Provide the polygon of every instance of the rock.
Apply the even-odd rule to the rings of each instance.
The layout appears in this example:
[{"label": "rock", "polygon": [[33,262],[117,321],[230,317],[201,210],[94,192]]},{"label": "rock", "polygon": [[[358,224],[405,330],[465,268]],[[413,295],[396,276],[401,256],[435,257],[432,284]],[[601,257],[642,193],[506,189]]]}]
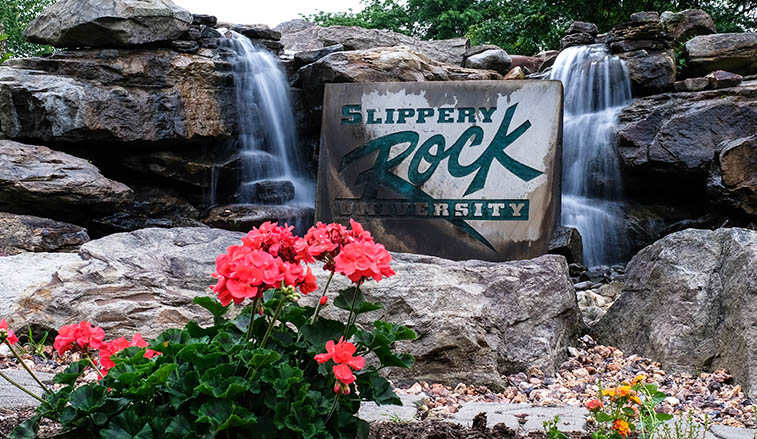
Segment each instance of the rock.
[{"label": "rock", "polygon": [[580,33],[588,34],[595,37],[598,33],[598,27],[593,23],[584,22],[580,21],[574,21],[569,27],[566,31],[566,34],[582,34]]},{"label": "rock", "polygon": [[675,91],[682,92],[687,91],[691,92],[696,91],[701,91],[709,88],[710,84],[710,80],[707,78],[689,78],[684,80],[674,82],[674,87]]},{"label": "rock", "polygon": [[356,51],[336,52],[300,69],[299,72],[308,101],[314,106],[322,104],[324,84],[329,83],[382,82],[446,81],[455,80],[493,80],[503,78],[500,74],[492,71],[468,69],[454,65],[444,64],[432,60],[406,47],[393,47]]},{"label": "rock", "polygon": [[630,178],[637,176],[638,180],[631,185],[648,184],[656,188],[669,184],[690,191],[692,187],[703,184],[715,151],[721,142],[745,137],[754,133],[754,122],[757,118],[757,85],[744,85],[726,90],[667,94],[648,97],[636,100],[619,114],[618,135],[618,148],[625,174]]},{"label": "rock", "polygon": [[138,330],[146,337],[153,337],[165,329],[181,326],[193,318],[207,324],[212,320],[207,312],[191,303],[194,296],[211,294],[207,287],[215,282],[209,275],[214,271],[216,256],[226,251],[227,247],[238,243],[242,235],[235,232],[206,228],[176,228],[172,229],[145,229],[129,233],[115,234],[84,244],[78,254],[65,254],[66,258],[44,253],[28,253],[0,259],[0,307],[15,328],[30,324],[45,328],[58,328],[62,325],[86,319],[104,328],[109,337],[127,336]]},{"label": "rock", "polygon": [[669,11],[663,12],[660,18],[665,31],[671,35],[676,44],[685,42],[694,36],[701,35],[712,34],[716,33],[716,26],[711,16],[702,10],[696,9],[689,9],[676,13]]},{"label": "rock", "polygon": [[314,25],[297,32],[283,34],[281,40],[286,51],[296,52],[317,49],[341,43],[349,51],[404,46],[437,62],[462,65],[465,54],[469,47],[468,39],[462,38],[443,40],[420,40],[398,33],[384,30],[339,26],[323,27]]},{"label": "rock", "polygon": [[748,32],[746,33],[728,33],[697,36],[685,43],[686,69],[686,74],[690,76],[704,75],[715,70],[723,70],[743,75],[749,75],[757,73],[757,32]]},{"label": "rock", "polygon": [[281,205],[236,204],[224,206],[214,207],[202,222],[212,227],[243,232],[247,232],[267,221],[283,223],[294,225],[301,219],[303,223],[312,223],[314,212],[313,207],[300,207]]},{"label": "rock", "polygon": [[522,67],[527,74],[535,73],[539,71],[543,60],[538,57],[527,56],[517,55],[511,55],[511,68],[516,67]]},{"label": "rock", "polygon": [[268,40],[279,41],[281,38],[281,33],[270,28],[264,24],[258,24],[248,25],[236,24],[231,27],[232,31],[239,33],[253,40]]},{"label": "rock", "polygon": [[179,37],[179,40],[175,40],[171,42],[173,47],[175,48],[173,43],[176,41],[185,40],[195,41],[199,40],[202,36],[201,27],[198,25],[192,25],[186,32]]},{"label": "rock", "polygon": [[217,17],[209,15],[199,14],[193,14],[193,18],[192,25],[201,25],[205,26],[214,27],[217,25]]},{"label": "rock", "polygon": [[709,88],[714,89],[720,89],[724,88],[735,87],[739,85],[743,81],[743,77],[740,75],[720,70],[718,70],[708,74],[705,78],[709,80]]},{"label": "rock", "polygon": [[549,68],[553,66],[556,59],[560,52],[556,50],[551,50],[547,51],[542,51],[535,56],[540,59],[541,63],[539,69],[542,72]]},{"label": "rock", "polygon": [[504,50],[498,46],[490,44],[486,44],[484,45],[480,45],[471,47],[465,52],[464,56],[464,60],[472,56],[491,50]]},{"label": "rock", "polygon": [[346,49],[343,44],[336,44],[331,46],[305,51],[295,53],[294,58],[297,68],[314,62],[332,53],[343,51]]},{"label": "rock", "polygon": [[626,40],[670,40],[670,36],[666,34],[661,23],[657,21],[652,22],[639,22],[623,23],[612,28],[606,35],[604,39],[606,43],[611,43]]},{"label": "rock", "polygon": [[238,197],[239,201],[252,200],[265,204],[284,204],[294,199],[295,195],[295,189],[294,185],[291,181],[283,180],[259,180],[251,183],[242,183]]},{"label": "rock", "polygon": [[177,227],[206,227],[199,220],[200,215],[197,209],[171,189],[165,188],[135,187],[135,196],[133,201],[121,207],[114,213],[92,219],[91,232],[101,236],[106,234],[136,230],[151,227],[160,227],[164,228]]},{"label": "rock", "polygon": [[587,33],[577,33],[573,34],[569,34],[565,36],[561,39],[560,45],[561,51],[569,47],[594,44],[595,42],[595,37]]},{"label": "rock", "polygon": [[727,228],[713,231],[690,229],[670,235],[643,250],[633,258],[627,267],[625,286],[618,299],[594,329],[601,343],[616,346],[622,350],[653,358],[672,371],[712,370],[726,368],[744,389],[748,397],[757,399],[757,327],[753,324],[757,309],[757,232],[745,229]]},{"label": "rock", "polygon": [[[419,335],[416,341],[399,345],[397,349],[414,354],[417,363],[409,370],[391,370],[391,379],[396,384],[424,381],[454,385],[464,382],[486,385],[493,389],[507,387],[505,375],[525,371],[534,366],[550,376],[567,357],[567,347],[578,334],[578,311],[575,293],[570,282],[567,265],[561,256],[547,255],[532,260],[495,263],[472,260],[455,262],[430,256],[393,253],[392,267],[398,274],[377,284],[370,282],[363,291],[369,299],[380,301],[384,306],[383,310],[367,314],[358,321],[369,322],[377,319],[406,324]],[[349,285],[336,276],[330,291],[336,291]],[[327,274],[316,269],[320,286],[326,281]],[[328,307],[323,312],[344,315],[343,311]],[[424,291],[419,294],[408,294],[409,291]]]},{"label": "rock", "polygon": [[519,66],[511,69],[504,77],[505,80],[522,80],[526,79],[526,74],[523,68]]},{"label": "rock", "polygon": [[97,168],[85,160],[41,146],[28,145],[6,140],[0,140],[0,206],[3,210],[16,213],[29,213],[42,216],[66,214],[65,218],[87,216],[94,212],[112,210],[132,199],[134,193],[127,186],[104,177]]},{"label": "rock", "polygon": [[[232,105],[233,83],[230,64],[219,59],[211,59],[197,55],[182,54],[166,49],[134,50],[109,49],[58,52],[49,57],[14,59],[0,67],[0,121],[0,137],[29,139],[47,142],[74,144],[79,147],[96,144],[95,152],[102,151],[103,142],[125,143],[131,145],[154,143],[169,145],[211,140],[216,142],[229,138],[236,129],[236,114]],[[108,148],[107,155],[122,154],[121,148]]]},{"label": "rock", "polygon": [[658,12],[654,11],[647,11],[645,12],[638,12],[631,14],[630,18],[632,23],[641,23],[660,22],[660,16]]},{"label": "rock", "polygon": [[194,40],[175,40],[171,42],[171,47],[178,52],[183,53],[194,53],[198,51],[200,47],[198,42]]},{"label": "rock", "polygon": [[610,48],[612,53],[619,53],[628,52],[645,49],[652,50],[663,50],[671,48],[669,42],[662,40],[622,40],[610,43]]},{"label": "rock", "polygon": [[25,252],[75,252],[83,244],[90,240],[86,229],[75,225],[44,218],[0,212],[0,254],[13,255]]},{"label": "rock", "polygon": [[308,28],[316,26],[316,25],[303,19],[294,19],[282,23],[278,25],[273,28],[274,30],[279,32],[283,35],[298,32],[304,30]]},{"label": "rock", "polygon": [[637,50],[619,54],[620,58],[626,61],[631,81],[633,96],[643,96],[653,94],[657,94],[672,89],[676,76],[676,68],[673,49],[660,51],[652,50]]},{"label": "rock", "polygon": [[480,53],[467,57],[464,64],[465,68],[476,69],[492,70],[504,75],[509,71],[512,62],[510,56],[503,49],[491,49]]},{"label": "rock", "polygon": [[31,23],[24,33],[24,38],[29,42],[60,47],[129,47],[176,39],[188,29],[194,20],[192,14],[168,0],[99,0],[95,2],[87,0],[60,0],[47,8]]},{"label": "rock", "polygon": [[548,253],[555,254],[564,256],[569,264],[578,263],[583,263],[583,245],[581,236],[579,232],[576,228],[561,226],[556,227],[552,237],[549,242],[549,248]]},{"label": "rock", "polygon": [[757,218],[757,134],[748,137],[723,142],[719,147],[720,152],[716,154],[716,159],[712,167],[708,181],[708,190],[716,204],[723,205],[740,210]]}]

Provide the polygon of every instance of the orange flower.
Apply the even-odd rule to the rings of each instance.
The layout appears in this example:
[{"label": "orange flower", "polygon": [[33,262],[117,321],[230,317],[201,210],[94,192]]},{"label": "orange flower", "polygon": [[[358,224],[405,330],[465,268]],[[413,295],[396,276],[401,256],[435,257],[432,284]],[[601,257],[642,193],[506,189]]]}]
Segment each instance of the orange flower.
[{"label": "orange flower", "polygon": [[643,374],[638,374],[633,380],[631,384],[634,385],[646,380],[646,376]]},{"label": "orange flower", "polygon": [[603,406],[602,402],[597,399],[589,400],[586,404],[586,408],[591,411],[596,410],[603,408]]},{"label": "orange flower", "polygon": [[636,395],[631,395],[629,399],[634,403],[638,405],[641,405],[641,401],[639,397]]},{"label": "orange flower", "polygon": [[625,397],[630,395],[632,391],[631,387],[627,385],[622,385],[617,388],[617,392],[616,392],[618,397]]},{"label": "orange flower", "polygon": [[628,424],[626,421],[618,419],[613,422],[613,430],[615,430],[621,437],[626,438],[630,432],[630,429]]}]

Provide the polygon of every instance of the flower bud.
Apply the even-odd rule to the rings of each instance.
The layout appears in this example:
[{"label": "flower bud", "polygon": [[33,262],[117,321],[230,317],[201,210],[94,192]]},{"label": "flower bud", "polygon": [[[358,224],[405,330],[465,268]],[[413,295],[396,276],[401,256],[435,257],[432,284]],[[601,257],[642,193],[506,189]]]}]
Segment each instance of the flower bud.
[{"label": "flower bud", "polygon": [[324,295],[324,296],[321,297],[319,302],[321,306],[326,305],[326,304],[328,301],[328,297]]}]

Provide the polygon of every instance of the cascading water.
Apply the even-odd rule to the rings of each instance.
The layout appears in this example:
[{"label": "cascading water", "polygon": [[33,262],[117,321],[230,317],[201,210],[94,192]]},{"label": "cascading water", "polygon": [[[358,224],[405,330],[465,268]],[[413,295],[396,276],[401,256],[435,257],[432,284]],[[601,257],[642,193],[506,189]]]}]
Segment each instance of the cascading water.
[{"label": "cascading water", "polygon": [[577,228],[582,235],[584,248],[584,265],[591,266],[621,262],[625,244],[623,229],[622,189],[619,159],[615,147],[614,130],[619,112],[632,101],[629,75],[625,63],[616,56],[612,56],[604,45],[569,47],[559,54],[549,79],[561,80],[565,90],[565,105],[563,136],[562,219],[563,225]]},{"label": "cascading water", "polygon": [[[239,148],[243,165],[241,184],[235,198],[238,203],[284,203],[288,206],[312,208],[314,204],[314,183],[304,170],[298,147],[295,123],[287,79],[277,59],[265,49],[256,47],[249,38],[233,32],[227,43],[233,51],[233,73],[236,95],[236,107],[239,114]],[[292,185],[294,189],[293,199],[291,192]]]}]

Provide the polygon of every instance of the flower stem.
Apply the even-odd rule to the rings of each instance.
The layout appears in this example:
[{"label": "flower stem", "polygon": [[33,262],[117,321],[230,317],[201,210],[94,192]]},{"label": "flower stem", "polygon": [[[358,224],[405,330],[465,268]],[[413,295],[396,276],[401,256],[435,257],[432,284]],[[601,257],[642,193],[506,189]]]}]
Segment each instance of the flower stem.
[{"label": "flower stem", "polygon": [[325,421],[324,424],[327,424],[330,419],[335,411],[339,400],[340,394],[336,393],[334,401]]},{"label": "flower stem", "polygon": [[255,316],[257,313],[260,306],[260,302],[261,298],[257,297],[253,302],[252,308],[250,314],[250,320],[247,331],[245,341],[249,341],[252,336],[254,320]]},{"label": "flower stem", "polygon": [[[321,298],[324,297],[334,276],[335,272],[331,270],[331,273],[324,288],[322,293]],[[316,308],[313,316],[311,320],[311,325],[315,323],[316,320],[321,309],[321,305],[320,300],[319,300],[316,306]]]},{"label": "flower stem", "polygon": [[97,372],[100,377],[100,379],[104,378],[104,376],[96,364],[93,360],[89,353],[87,353],[86,352],[85,357]]},{"label": "flower stem", "polygon": [[287,303],[287,298],[282,295],[282,297],[276,309],[273,317],[271,321],[261,342],[260,346],[262,349],[265,345],[272,331],[273,327],[276,323],[279,315],[284,305],[286,301]]},{"label": "flower stem", "polygon": [[42,388],[45,393],[52,393],[48,387],[44,384],[41,381],[26,364],[9,342],[6,337],[5,343],[9,348],[12,354],[17,358],[19,362],[22,366],[32,377],[38,384]]},{"label": "flower stem", "polygon": [[353,316],[356,321],[356,315],[354,314],[354,310],[356,305],[356,301],[359,291],[361,285],[364,279],[365,278],[361,278],[355,286],[355,288],[353,296],[353,300],[351,305],[350,312],[348,319],[347,324],[344,331],[343,337],[346,341],[350,329],[353,324]]},{"label": "flower stem", "polygon": [[13,385],[29,395],[30,396],[42,403],[44,403],[44,400],[35,394],[16,382],[7,375],[4,372],[0,371],[0,376]]}]

